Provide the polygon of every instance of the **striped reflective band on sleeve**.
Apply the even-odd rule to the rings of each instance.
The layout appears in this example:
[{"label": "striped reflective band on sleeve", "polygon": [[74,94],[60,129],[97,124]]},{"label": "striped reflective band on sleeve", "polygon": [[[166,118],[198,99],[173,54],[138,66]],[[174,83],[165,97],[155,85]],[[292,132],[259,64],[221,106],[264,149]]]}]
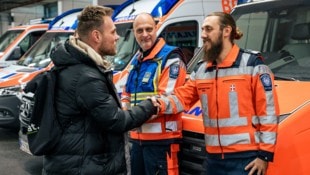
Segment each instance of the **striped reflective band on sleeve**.
[{"label": "striped reflective band on sleeve", "polygon": [[276,138],[276,133],[274,132],[265,132],[259,131],[261,132],[256,132],[255,135],[255,142],[258,143],[273,144],[275,144]]},{"label": "striped reflective band on sleeve", "polygon": [[165,89],[165,92],[168,94],[166,95],[170,95],[173,91],[174,90],[177,79],[173,78],[169,78],[168,81],[167,85]]},{"label": "striped reflective band on sleeve", "polygon": [[183,112],[184,110],[183,106],[182,105],[178,99],[174,94],[173,96],[171,96],[174,103],[176,107],[176,111],[172,111],[175,113]]},{"label": "striped reflective band on sleeve", "polygon": [[274,104],[275,104],[273,96],[273,92],[271,91],[265,91],[266,97],[266,101],[267,107],[266,111],[268,116],[269,116],[271,117],[264,120],[260,119],[262,124],[262,122],[264,122],[263,124],[267,123],[274,124],[278,123],[278,118],[274,115],[276,115],[275,112],[276,110]]},{"label": "striped reflective band on sleeve", "polygon": [[182,105],[178,99],[175,95],[169,95],[171,96],[167,97],[162,96],[161,98],[165,104],[166,110],[165,108],[164,114],[175,114],[181,112],[185,111],[184,110],[183,106]]},{"label": "striped reflective band on sleeve", "polygon": [[[169,77],[168,80],[167,84],[165,88],[166,95],[170,95],[173,91],[176,85],[176,83],[178,79],[179,78],[173,78],[170,75],[166,77]],[[165,68],[164,69],[168,67],[169,67],[174,64],[179,66],[179,72],[181,68],[180,62],[180,58],[174,58],[172,59],[168,59],[165,65]],[[170,74],[170,71],[169,72]]]},{"label": "striped reflective band on sleeve", "polygon": [[259,116],[253,116],[252,118],[252,122],[254,125],[259,124],[259,123],[264,125],[267,124],[276,124],[278,123],[278,119],[276,115],[275,117],[274,115],[272,116],[263,116],[257,117]]}]

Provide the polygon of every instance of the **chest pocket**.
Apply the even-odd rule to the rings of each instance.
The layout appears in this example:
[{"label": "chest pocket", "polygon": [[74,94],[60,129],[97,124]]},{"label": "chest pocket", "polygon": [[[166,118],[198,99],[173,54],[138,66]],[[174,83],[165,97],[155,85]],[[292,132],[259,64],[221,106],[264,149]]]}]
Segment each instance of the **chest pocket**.
[{"label": "chest pocket", "polygon": [[199,95],[206,94],[210,94],[213,92],[211,91],[215,89],[215,83],[211,81],[209,82],[201,82],[197,81],[197,90]]},{"label": "chest pocket", "polygon": [[221,89],[228,92],[232,92],[234,91],[242,93],[242,92],[247,91],[251,91],[251,84],[248,83],[251,81],[247,80],[247,77],[243,76],[235,76],[230,78],[224,79],[223,79],[220,85],[223,88]]},{"label": "chest pocket", "polygon": [[155,61],[151,60],[143,62],[143,64],[137,65],[140,63],[136,63],[138,64],[134,66],[137,67],[129,73],[128,82],[132,82],[127,85],[127,92],[132,92],[130,93],[138,92],[136,93],[143,92],[153,92],[155,91],[157,86],[158,78],[160,75],[160,61]]},{"label": "chest pocket", "polygon": [[147,61],[147,63],[142,66],[140,80],[139,82],[141,83],[138,87],[140,93],[140,88],[141,86],[141,91],[146,92],[154,92],[156,89],[158,83],[158,79],[160,72],[159,67],[160,69],[159,63],[155,61]]}]

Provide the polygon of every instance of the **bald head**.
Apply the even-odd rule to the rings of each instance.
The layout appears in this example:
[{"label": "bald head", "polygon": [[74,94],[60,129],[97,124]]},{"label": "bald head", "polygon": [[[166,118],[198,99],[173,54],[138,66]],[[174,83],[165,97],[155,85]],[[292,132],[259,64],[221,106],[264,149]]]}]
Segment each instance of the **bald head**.
[{"label": "bald head", "polygon": [[143,51],[149,50],[155,43],[156,41],[156,23],[154,19],[150,14],[146,13],[142,13],[138,15],[137,15],[133,23],[133,28],[135,37],[137,42]]},{"label": "bald head", "polygon": [[134,29],[135,27],[135,26],[137,23],[146,22],[146,21],[152,23],[153,23],[154,27],[156,24],[156,23],[153,17],[154,16],[150,16],[152,15],[148,13],[142,13],[138,14],[135,18],[133,24]]}]

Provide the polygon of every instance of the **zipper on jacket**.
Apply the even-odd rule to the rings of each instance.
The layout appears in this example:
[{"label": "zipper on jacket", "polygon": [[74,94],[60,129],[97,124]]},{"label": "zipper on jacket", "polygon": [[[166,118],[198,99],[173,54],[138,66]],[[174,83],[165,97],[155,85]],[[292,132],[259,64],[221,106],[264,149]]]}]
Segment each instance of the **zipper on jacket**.
[{"label": "zipper on jacket", "polygon": [[[138,80],[140,72],[140,69],[142,62],[140,62],[139,58],[138,60],[138,64],[136,66],[138,67],[134,67],[134,71],[138,72],[137,73],[137,75],[134,81],[134,106],[138,105],[137,104],[137,94]],[[142,145],[142,142],[140,138],[141,128],[142,127],[138,127],[138,134],[137,134],[138,136],[139,144]]]},{"label": "zipper on jacket", "polygon": [[219,144],[221,151],[221,156],[223,160],[224,158],[224,154],[221,142],[220,136],[221,134],[220,135],[219,119],[219,115],[218,117],[219,112],[218,97],[218,92],[219,94],[218,89],[218,67],[216,61],[213,65],[216,70],[215,80],[216,88],[216,105],[217,109],[216,116],[217,114],[216,118],[217,122],[218,138]]},{"label": "zipper on jacket", "polygon": [[138,61],[137,67],[133,68],[135,69],[133,70],[137,72],[137,75],[134,82],[134,106],[138,105],[137,104],[137,94],[138,80],[140,72],[140,68],[142,63],[141,63]]}]

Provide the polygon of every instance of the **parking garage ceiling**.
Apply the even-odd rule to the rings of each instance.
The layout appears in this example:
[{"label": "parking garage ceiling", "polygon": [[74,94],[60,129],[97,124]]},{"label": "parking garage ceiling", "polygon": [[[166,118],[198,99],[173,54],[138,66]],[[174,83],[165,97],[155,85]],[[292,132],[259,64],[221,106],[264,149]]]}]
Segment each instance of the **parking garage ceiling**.
[{"label": "parking garage ceiling", "polygon": [[14,8],[15,8],[28,5],[39,2],[44,1],[42,0],[0,0],[0,12],[2,12],[10,10]]}]

